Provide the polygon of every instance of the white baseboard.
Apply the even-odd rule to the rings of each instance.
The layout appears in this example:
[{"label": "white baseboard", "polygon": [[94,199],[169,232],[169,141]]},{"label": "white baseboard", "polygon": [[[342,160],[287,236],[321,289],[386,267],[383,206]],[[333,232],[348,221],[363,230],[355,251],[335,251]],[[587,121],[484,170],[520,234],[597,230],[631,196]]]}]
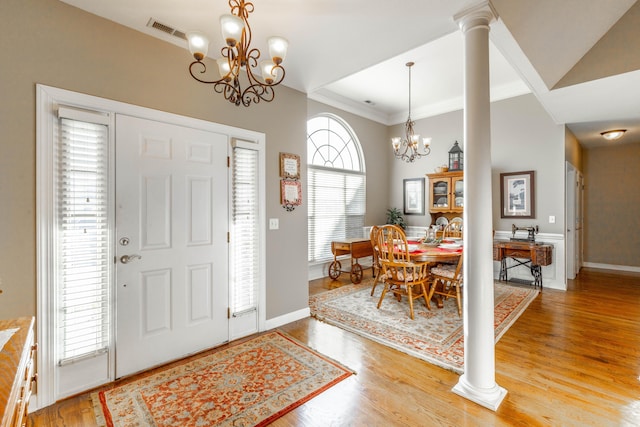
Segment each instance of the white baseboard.
[{"label": "white baseboard", "polygon": [[584,262],[583,267],[602,269],[622,271],[629,272],[636,272],[640,273],[640,267],[634,266],[616,265],[600,263]]},{"label": "white baseboard", "polygon": [[286,314],[272,319],[267,319],[265,323],[265,330],[269,330],[277,328],[280,326],[302,319],[306,318],[310,316],[310,308],[306,306],[306,308],[292,312]]},{"label": "white baseboard", "polygon": [[308,273],[308,280],[313,280],[329,276],[328,275],[328,268],[330,261],[325,263],[319,263],[309,264]]}]

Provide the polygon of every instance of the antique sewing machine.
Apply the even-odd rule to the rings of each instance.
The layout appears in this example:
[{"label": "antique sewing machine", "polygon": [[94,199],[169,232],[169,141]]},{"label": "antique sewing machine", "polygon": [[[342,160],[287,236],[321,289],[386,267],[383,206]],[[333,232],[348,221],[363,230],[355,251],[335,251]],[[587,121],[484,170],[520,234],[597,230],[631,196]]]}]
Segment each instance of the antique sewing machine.
[{"label": "antique sewing machine", "polygon": [[[535,243],[535,236],[539,231],[537,224],[536,226],[522,227],[518,227],[514,224],[512,224],[512,236],[509,240],[513,241],[528,242]],[[528,234],[526,238],[522,237],[516,237],[516,231],[527,231]]]},{"label": "antique sewing machine", "polygon": [[[522,227],[517,227],[514,223],[512,226],[512,236],[509,241],[505,241],[495,240],[493,247],[493,257],[494,261],[500,261],[501,264],[499,276],[499,280],[521,283],[529,283],[538,286],[542,289],[542,267],[552,264],[553,260],[552,253],[553,245],[540,242],[535,242],[535,236],[539,231],[538,226]],[[509,280],[507,270],[520,266],[524,266],[529,268],[534,280],[533,283],[527,280],[516,278]],[[526,231],[527,233],[526,237],[516,237],[517,232]],[[511,263],[507,263],[507,259],[511,259]],[[521,232],[519,236],[525,236]]]}]

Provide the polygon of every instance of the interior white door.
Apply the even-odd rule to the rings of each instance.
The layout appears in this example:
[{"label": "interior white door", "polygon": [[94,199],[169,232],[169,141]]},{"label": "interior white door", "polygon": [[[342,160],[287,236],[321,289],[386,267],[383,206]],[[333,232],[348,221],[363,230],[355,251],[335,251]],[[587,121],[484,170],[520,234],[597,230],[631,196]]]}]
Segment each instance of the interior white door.
[{"label": "interior white door", "polygon": [[117,115],[116,121],[116,379],[228,341],[229,331],[227,314],[228,302],[228,174],[227,161],[228,139],[226,135],[121,115]]}]

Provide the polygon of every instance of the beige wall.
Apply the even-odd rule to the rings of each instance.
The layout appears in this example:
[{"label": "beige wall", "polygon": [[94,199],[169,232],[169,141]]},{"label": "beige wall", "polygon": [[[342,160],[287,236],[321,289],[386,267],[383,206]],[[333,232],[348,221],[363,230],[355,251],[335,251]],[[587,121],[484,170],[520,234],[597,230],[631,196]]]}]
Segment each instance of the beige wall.
[{"label": "beige wall", "polygon": [[640,267],[640,217],[638,209],[640,205],[640,169],[637,164],[640,157],[640,144],[636,143],[584,149],[584,174],[585,184],[584,199],[585,207],[584,224],[584,262],[624,266]]},{"label": "beige wall", "polygon": [[[0,95],[0,223],[0,290],[0,318],[35,314],[36,289],[35,164],[35,84],[39,83],[96,96],[261,132],[266,133],[266,200],[267,218],[280,217],[280,230],[267,231],[267,320],[308,306],[307,266],[306,208],[304,204],[288,214],[279,204],[279,151],[300,154],[304,164],[307,109],[306,95],[282,86],[276,89],[276,101],[243,108],[225,101],[209,87],[195,82],[188,73],[189,56],[188,51],[79,10],[56,0],[1,0],[0,5],[0,26],[4,29],[0,41]],[[307,178],[303,167],[302,180]]]},{"label": "beige wall", "polygon": [[583,150],[575,136],[565,125],[565,160],[574,166],[577,170],[582,171],[583,169]]}]

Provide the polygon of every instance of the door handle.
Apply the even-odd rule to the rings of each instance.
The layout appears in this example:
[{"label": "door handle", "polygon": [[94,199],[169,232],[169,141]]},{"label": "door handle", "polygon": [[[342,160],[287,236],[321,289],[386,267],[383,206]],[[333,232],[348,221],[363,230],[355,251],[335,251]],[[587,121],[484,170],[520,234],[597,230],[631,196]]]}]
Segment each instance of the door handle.
[{"label": "door handle", "polygon": [[120,261],[124,264],[127,264],[137,259],[141,259],[142,258],[140,255],[134,254],[132,255],[124,255],[120,257]]}]

